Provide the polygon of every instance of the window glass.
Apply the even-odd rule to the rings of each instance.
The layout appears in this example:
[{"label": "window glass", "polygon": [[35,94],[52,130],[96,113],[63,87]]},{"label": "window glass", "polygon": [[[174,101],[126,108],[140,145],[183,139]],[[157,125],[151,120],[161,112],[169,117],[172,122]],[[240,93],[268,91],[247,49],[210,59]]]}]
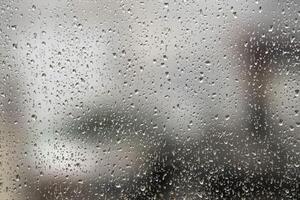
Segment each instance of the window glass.
[{"label": "window glass", "polygon": [[0,200],[42,200],[153,199],[299,199],[300,165],[300,131],[299,102],[300,76],[299,68],[300,48],[300,2],[296,0],[279,1],[265,0],[248,1],[190,0],[127,1],[90,0],[1,0],[0,6]]}]

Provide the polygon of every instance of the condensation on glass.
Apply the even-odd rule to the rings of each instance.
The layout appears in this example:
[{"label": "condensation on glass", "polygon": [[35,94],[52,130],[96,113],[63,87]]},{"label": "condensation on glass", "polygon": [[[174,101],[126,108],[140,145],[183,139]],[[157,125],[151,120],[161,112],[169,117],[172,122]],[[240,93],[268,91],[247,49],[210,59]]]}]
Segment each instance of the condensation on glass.
[{"label": "condensation on glass", "polygon": [[1,0],[0,5],[0,200],[44,200],[161,199],[300,199],[300,165],[300,119],[299,115],[300,63],[300,2],[296,0],[281,1],[263,0],[252,1],[182,0],[137,1],[79,0]]}]

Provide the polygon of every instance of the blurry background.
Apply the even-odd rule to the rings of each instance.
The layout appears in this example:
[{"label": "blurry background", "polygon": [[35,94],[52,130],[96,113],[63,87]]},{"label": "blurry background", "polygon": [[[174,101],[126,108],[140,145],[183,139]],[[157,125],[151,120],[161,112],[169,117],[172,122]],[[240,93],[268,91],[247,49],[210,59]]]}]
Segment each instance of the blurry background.
[{"label": "blurry background", "polygon": [[300,82],[299,61],[300,52],[299,33],[300,6],[298,1],[210,1],[192,1],[186,0],[162,1],[48,0],[2,0],[0,6],[0,60],[1,64],[0,95],[0,200],[27,199],[33,200],[50,199],[199,199],[299,199],[300,164],[299,159],[300,147],[299,86]]}]

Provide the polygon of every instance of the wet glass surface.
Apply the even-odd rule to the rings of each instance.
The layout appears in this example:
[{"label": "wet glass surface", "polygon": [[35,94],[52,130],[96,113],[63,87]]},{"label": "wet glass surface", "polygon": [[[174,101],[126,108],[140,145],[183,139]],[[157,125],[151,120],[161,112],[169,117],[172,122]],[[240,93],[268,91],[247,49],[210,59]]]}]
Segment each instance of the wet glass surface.
[{"label": "wet glass surface", "polygon": [[205,1],[175,0],[171,1],[44,0],[1,0],[0,5],[0,164],[0,200],[38,200],[159,199],[299,199],[300,160],[300,119],[299,115],[300,55],[300,4],[297,0],[281,1],[266,0],[262,1]]}]

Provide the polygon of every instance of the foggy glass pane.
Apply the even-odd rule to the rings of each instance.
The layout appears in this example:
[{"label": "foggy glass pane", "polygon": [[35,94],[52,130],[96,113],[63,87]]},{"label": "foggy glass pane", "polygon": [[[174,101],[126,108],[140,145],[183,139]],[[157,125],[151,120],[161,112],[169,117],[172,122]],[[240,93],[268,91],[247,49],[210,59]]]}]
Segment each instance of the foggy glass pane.
[{"label": "foggy glass pane", "polygon": [[201,0],[197,1],[183,0],[136,1],[80,0],[1,0],[0,6],[0,200],[84,200],[128,199],[132,200],[155,199],[184,199],[188,200],[243,199],[247,200],[300,199],[300,114],[300,2],[296,0],[278,1],[271,0],[241,1]]}]

